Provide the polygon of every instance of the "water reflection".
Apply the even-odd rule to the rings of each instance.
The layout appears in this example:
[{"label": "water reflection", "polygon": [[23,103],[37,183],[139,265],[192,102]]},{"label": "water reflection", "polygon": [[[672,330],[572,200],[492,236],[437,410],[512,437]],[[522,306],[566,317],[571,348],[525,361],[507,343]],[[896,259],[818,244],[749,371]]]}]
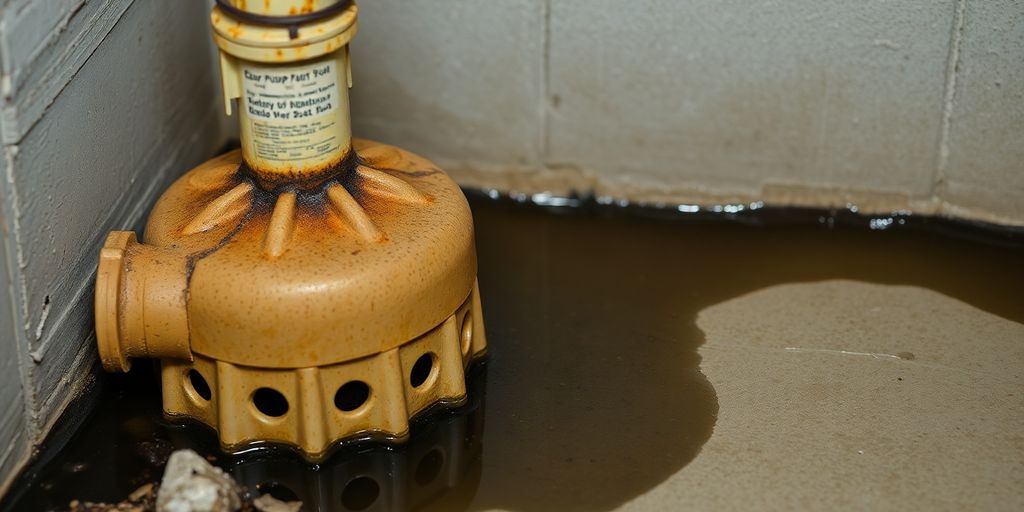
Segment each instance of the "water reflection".
[{"label": "water reflection", "polygon": [[476,364],[467,375],[468,403],[454,410],[436,410],[413,422],[409,442],[396,446],[364,442],[341,449],[320,465],[311,465],[293,451],[279,448],[252,449],[238,454],[220,453],[214,433],[205,426],[172,424],[163,419],[154,397],[160,397],[156,373],[145,368],[134,369],[130,374],[103,376],[101,401],[81,426],[63,450],[43,450],[43,457],[21,477],[4,500],[3,511],[66,511],[71,500],[117,503],[139,486],[159,480],[169,455],[176,449],[191,448],[231,474],[254,497],[267,493],[282,501],[302,501],[305,512],[465,509],[473,498],[479,481],[483,431],[486,364]]},{"label": "water reflection", "polygon": [[[231,459],[212,452],[209,456],[225,458],[221,462],[236,480],[256,494],[269,494],[282,501],[302,501],[304,511],[324,512],[464,509],[472,499],[478,482],[484,420],[485,369],[481,366],[471,372],[468,380],[469,402],[457,410],[436,412],[414,423],[411,438],[407,444],[394,447],[365,443],[340,451],[318,466],[312,466],[295,454],[276,451],[260,451]],[[184,435],[176,445],[188,445],[192,437]]]}]

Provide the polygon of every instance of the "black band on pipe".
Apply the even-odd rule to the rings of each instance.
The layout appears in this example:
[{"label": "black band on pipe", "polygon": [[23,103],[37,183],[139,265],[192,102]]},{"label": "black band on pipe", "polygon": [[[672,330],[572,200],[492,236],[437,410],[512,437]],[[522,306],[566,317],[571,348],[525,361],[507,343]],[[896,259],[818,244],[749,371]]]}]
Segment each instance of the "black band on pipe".
[{"label": "black band on pipe", "polygon": [[271,16],[252,13],[238,8],[232,5],[226,0],[215,0],[219,8],[224,12],[234,18],[254,24],[287,28],[289,33],[289,38],[294,39],[298,37],[298,26],[333,16],[345,10],[351,6],[354,0],[340,0],[334,4],[314,12],[284,16]]}]

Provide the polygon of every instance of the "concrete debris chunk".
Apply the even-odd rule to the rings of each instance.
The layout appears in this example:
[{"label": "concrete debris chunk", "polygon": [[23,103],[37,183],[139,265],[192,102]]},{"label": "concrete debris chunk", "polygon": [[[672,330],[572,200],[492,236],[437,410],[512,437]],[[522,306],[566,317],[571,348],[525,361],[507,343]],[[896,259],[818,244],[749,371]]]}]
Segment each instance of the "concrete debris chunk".
[{"label": "concrete debris chunk", "polygon": [[241,488],[222,470],[213,466],[202,457],[192,450],[179,450],[171,454],[157,495],[156,508],[157,512],[235,512],[242,507]]},{"label": "concrete debris chunk", "polygon": [[260,512],[299,512],[302,508],[302,501],[283,502],[277,499],[268,494],[264,494],[252,502],[253,506]]}]

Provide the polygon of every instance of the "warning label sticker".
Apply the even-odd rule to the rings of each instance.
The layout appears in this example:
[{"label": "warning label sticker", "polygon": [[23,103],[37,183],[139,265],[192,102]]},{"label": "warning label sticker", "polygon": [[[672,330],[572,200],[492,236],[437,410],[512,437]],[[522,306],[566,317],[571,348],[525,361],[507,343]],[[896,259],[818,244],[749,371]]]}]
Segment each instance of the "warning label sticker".
[{"label": "warning label sticker", "polygon": [[340,143],[337,132],[336,121],[332,115],[338,108],[339,96],[338,75],[334,60],[316,64],[292,67],[267,67],[247,66],[243,67],[244,108],[251,124],[251,140],[257,157],[265,160],[288,161],[314,158],[337,151]]}]

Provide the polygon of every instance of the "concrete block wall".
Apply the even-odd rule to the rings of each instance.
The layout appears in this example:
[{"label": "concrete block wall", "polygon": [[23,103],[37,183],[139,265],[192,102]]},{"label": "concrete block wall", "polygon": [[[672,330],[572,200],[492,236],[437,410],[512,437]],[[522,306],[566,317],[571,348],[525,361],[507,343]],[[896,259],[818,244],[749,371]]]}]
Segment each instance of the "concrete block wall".
[{"label": "concrete block wall", "polygon": [[93,282],[99,247],[111,229],[138,229],[149,206],[174,177],[208,157],[225,142],[218,81],[212,58],[207,1],[165,3],[143,0],[0,0],[0,86],[3,94],[0,120],[3,148],[0,185],[3,245],[0,257],[0,485],[4,488],[67,405],[86,385],[97,366],[92,315]]},{"label": "concrete block wall", "polygon": [[1005,214],[1019,223],[1024,223],[1024,3],[1016,0],[970,0],[961,6],[962,17],[957,20],[957,53],[954,57],[957,67],[952,77],[947,142],[942,149],[936,184],[940,196],[962,209],[964,215],[1001,209],[998,205],[1005,205]]},{"label": "concrete block wall", "polygon": [[522,192],[585,193],[630,200],[709,204],[762,202],[827,207],[858,206],[862,212],[902,210],[958,216],[1024,226],[1024,3],[1013,0],[493,0],[375,0],[362,5],[361,30],[353,46],[356,87],[353,92],[355,134],[402,145],[434,159],[464,183]]}]

